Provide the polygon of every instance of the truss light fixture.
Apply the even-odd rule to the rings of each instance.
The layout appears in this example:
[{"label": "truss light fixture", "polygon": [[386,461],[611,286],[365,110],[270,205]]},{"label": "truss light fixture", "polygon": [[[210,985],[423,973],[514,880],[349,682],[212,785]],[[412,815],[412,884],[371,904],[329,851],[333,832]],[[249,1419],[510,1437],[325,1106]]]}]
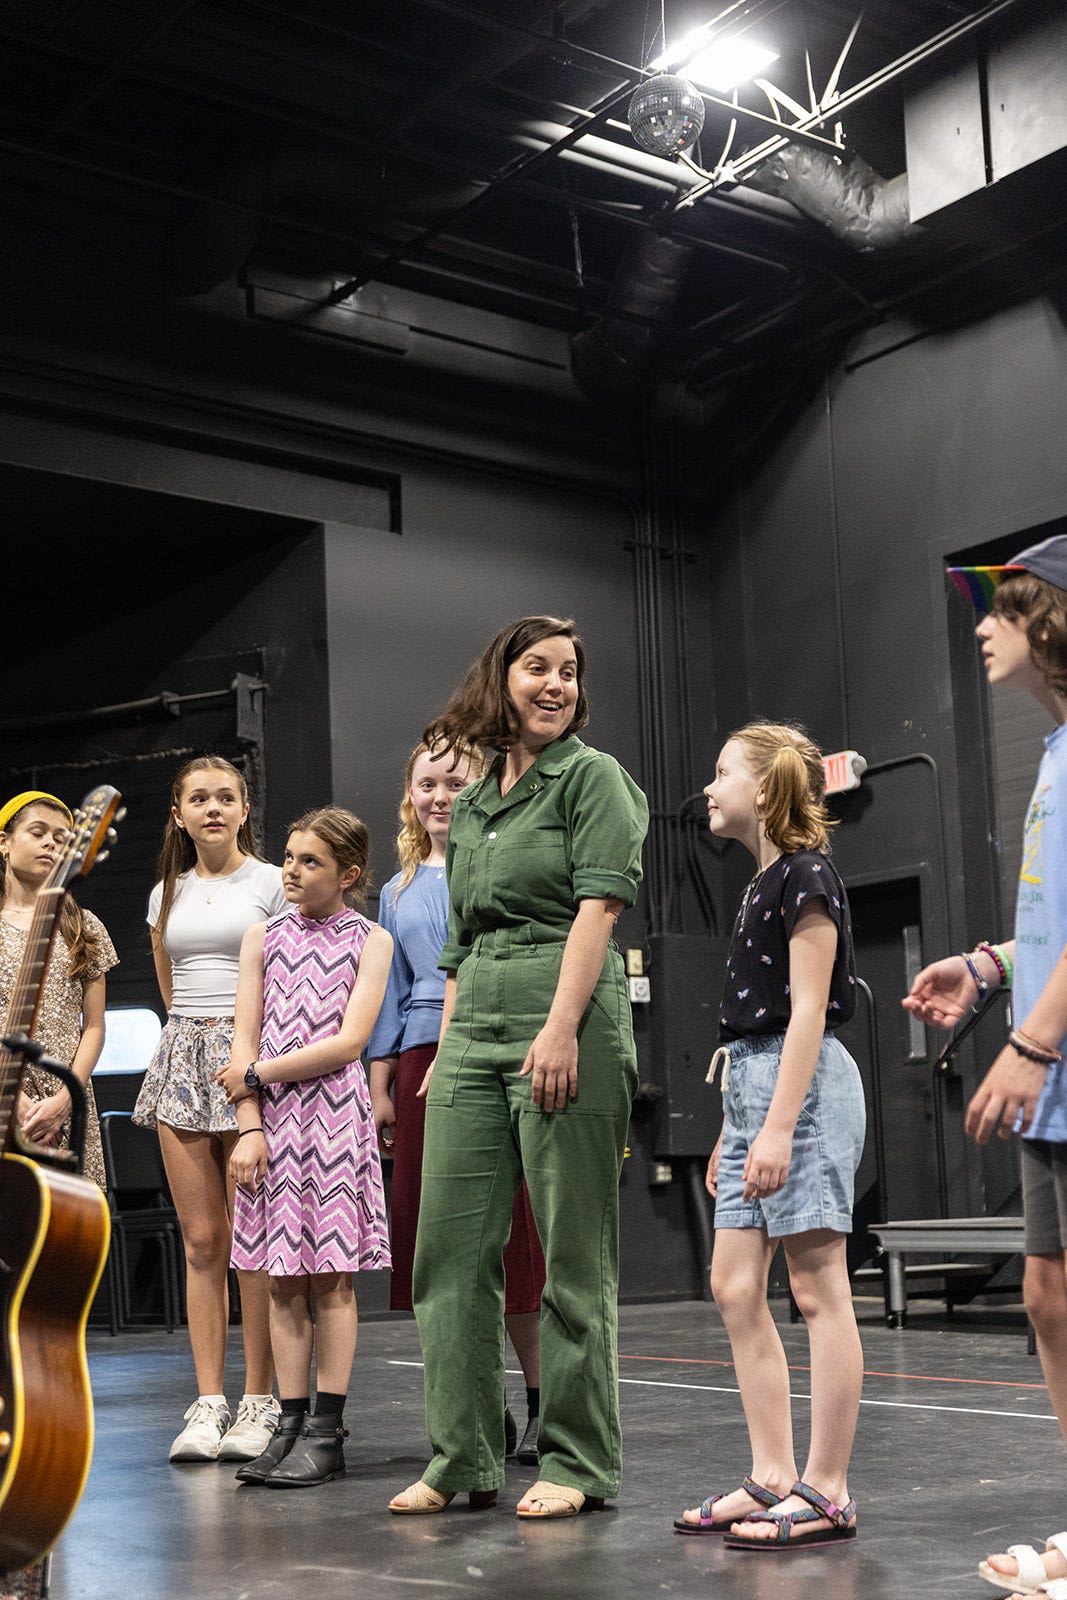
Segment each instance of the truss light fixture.
[{"label": "truss light fixture", "polygon": [[685,75],[695,83],[717,92],[727,92],[753,79],[779,58],[779,52],[749,39],[736,36],[709,43],[684,64]]},{"label": "truss light fixture", "polygon": [[713,24],[705,24],[684,37],[679,44],[650,63],[651,70],[684,72],[685,76],[694,83],[716,92],[726,92],[754,78],[779,57],[780,52],[742,35],[735,34],[717,38],[712,33]]}]

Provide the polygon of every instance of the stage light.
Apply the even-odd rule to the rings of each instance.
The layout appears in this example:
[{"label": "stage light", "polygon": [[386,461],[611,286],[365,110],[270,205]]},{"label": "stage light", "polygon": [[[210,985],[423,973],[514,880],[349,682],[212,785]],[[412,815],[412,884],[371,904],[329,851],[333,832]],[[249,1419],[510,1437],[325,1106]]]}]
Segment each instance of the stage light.
[{"label": "stage light", "polygon": [[651,69],[681,71],[693,82],[717,92],[725,92],[753,78],[779,57],[779,52],[741,35],[715,38],[706,25],[689,34],[678,44],[650,63]]}]

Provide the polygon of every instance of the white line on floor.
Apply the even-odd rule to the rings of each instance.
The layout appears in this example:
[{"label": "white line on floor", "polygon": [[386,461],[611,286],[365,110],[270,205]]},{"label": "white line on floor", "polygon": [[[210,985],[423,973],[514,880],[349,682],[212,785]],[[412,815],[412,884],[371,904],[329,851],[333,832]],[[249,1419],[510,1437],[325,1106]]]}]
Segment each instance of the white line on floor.
[{"label": "white line on floor", "polygon": [[[1056,1422],[1054,1414],[1031,1413],[971,1407],[953,1406],[863,1398],[860,1403],[866,1406],[903,1409],[911,1409],[965,1415],[1000,1417],[1016,1420],[1036,1420]],[[739,1388],[730,1386],[719,1386],[652,1380],[641,1380],[621,1377],[619,1383],[633,1386],[677,1389],[685,1391],[739,1394]],[[413,1361],[389,1360],[387,1364],[421,1368],[424,1363]],[[793,1398],[810,1401],[810,1394],[794,1391]],[[508,1376],[521,1376],[521,1374],[508,1369]]]}]

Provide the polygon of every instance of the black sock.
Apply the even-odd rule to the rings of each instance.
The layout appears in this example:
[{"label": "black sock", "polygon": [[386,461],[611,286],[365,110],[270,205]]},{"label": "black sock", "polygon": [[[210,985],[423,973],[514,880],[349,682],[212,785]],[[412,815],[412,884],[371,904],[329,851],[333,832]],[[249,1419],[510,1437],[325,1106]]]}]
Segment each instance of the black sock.
[{"label": "black sock", "polygon": [[316,1397],[314,1416],[319,1417],[328,1417],[340,1423],[347,1395],[318,1390]]},{"label": "black sock", "polygon": [[303,1416],[309,1409],[310,1402],[308,1397],[290,1399],[280,1398],[281,1411],[283,1415],[292,1415]]},{"label": "black sock", "polygon": [[540,1392],[539,1387],[531,1387],[527,1386],[526,1391],[528,1413],[528,1417],[532,1418],[539,1415],[539,1400]]}]

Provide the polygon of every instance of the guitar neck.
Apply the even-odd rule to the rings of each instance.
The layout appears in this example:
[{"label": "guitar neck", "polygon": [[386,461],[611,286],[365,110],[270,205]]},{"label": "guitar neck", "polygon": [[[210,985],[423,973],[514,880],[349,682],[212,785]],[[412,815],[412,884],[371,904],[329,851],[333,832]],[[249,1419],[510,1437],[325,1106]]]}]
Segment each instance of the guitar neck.
[{"label": "guitar neck", "polygon": [[[66,894],[65,886],[52,886],[38,891],[24,952],[12,991],[3,1027],[3,1034],[23,1032],[32,1037],[40,1007],[47,967],[58,926],[59,917]],[[13,1136],[13,1111],[24,1068],[23,1059],[0,1047],[0,1149],[9,1149]]]}]

